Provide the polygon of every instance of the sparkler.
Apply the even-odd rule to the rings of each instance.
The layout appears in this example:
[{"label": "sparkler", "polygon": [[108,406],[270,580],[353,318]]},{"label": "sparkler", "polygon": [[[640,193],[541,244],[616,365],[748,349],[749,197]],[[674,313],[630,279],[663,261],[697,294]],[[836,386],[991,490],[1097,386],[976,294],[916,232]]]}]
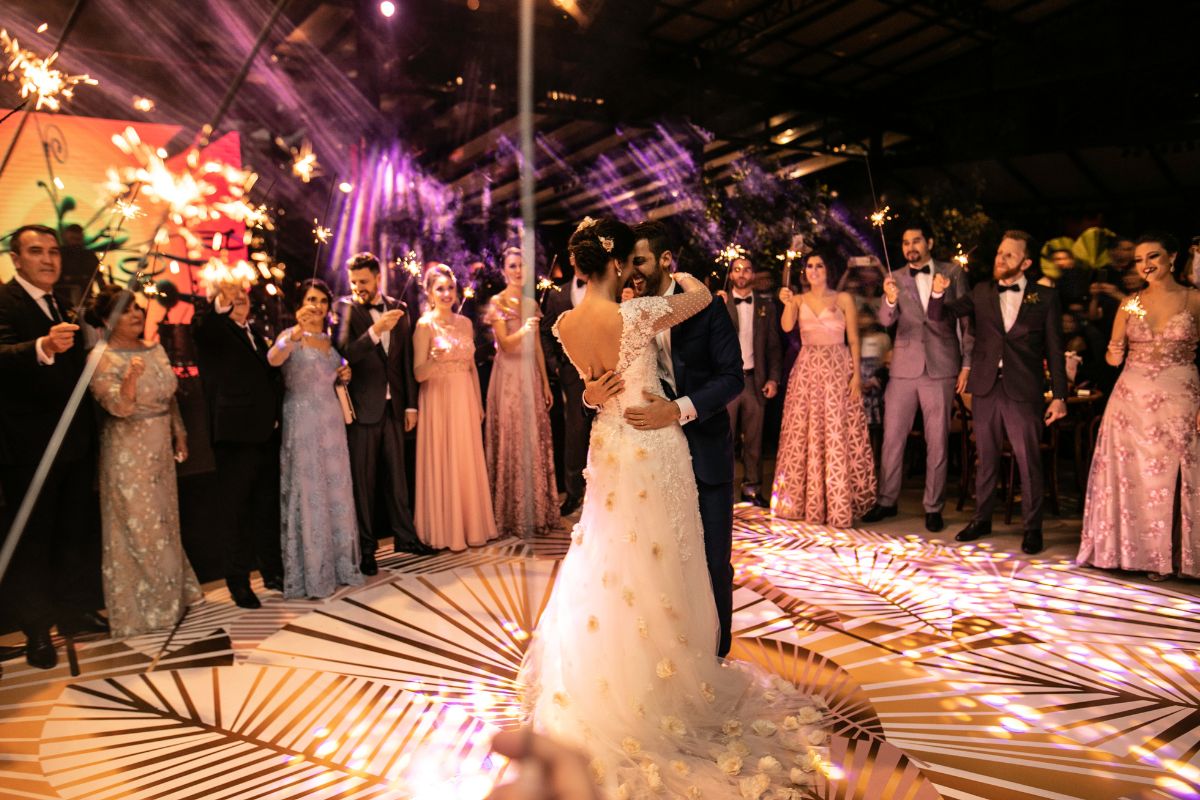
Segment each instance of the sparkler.
[{"label": "sparkler", "polygon": [[1137,317],[1144,320],[1147,312],[1140,299],[1140,294],[1135,294],[1129,298],[1121,305],[1121,309],[1131,316]]},{"label": "sparkler", "polygon": [[117,212],[126,220],[130,220],[145,216],[145,212],[134,202],[121,199],[117,199],[115,204]]},{"label": "sparkler", "polygon": [[314,242],[320,245],[328,243],[333,232],[330,228],[322,226],[316,218],[314,218],[314,226],[312,231],[314,236]]},{"label": "sparkler", "polygon": [[69,76],[53,66],[60,52],[56,51],[43,60],[30,51],[20,47],[18,40],[10,35],[6,30],[0,29],[0,47],[9,61],[3,79],[17,82],[21,98],[35,98],[35,112],[45,108],[51,111],[60,111],[63,102],[73,98],[75,87],[79,85],[97,85],[97,81],[86,74]]},{"label": "sparkler", "polygon": [[876,209],[868,218],[874,227],[878,229],[885,262],[887,268],[888,278],[892,277],[892,268],[884,230],[886,222],[893,218],[890,214],[890,206],[886,205],[881,207],[875,187],[869,157],[863,159],[866,167],[868,179],[874,205]]},{"label": "sparkler", "polygon": [[790,287],[791,273],[792,267],[795,260],[804,256],[811,250],[805,242],[805,238],[803,234],[794,234],[787,250],[785,254],[778,255],[777,258],[785,262],[782,279],[782,286],[786,287]]},{"label": "sparkler", "polygon": [[135,110],[147,113],[152,112],[156,106],[155,102],[149,98],[141,96],[134,96],[132,106]]},{"label": "sparkler", "polygon": [[[315,177],[322,174],[320,165],[309,141],[305,140],[301,144],[299,148],[289,148],[293,158],[291,170],[294,176],[298,177],[303,183],[307,184]],[[282,145],[282,140],[276,141]]]}]

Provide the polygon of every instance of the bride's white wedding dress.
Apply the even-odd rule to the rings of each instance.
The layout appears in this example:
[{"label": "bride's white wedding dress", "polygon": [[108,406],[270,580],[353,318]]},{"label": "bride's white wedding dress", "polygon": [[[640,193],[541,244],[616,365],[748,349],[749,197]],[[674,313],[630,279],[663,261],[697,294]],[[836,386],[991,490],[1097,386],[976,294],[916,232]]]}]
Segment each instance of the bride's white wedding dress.
[{"label": "bride's white wedding dress", "polygon": [[590,755],[593,776],[614,798],[710,798],[799,799],[799,787],[812,783],[825,751],[824,707],[786,681],[745,664],[717,659],[718,622],[705,556],[702,527],[688,445],[679,424],[652,431],[635,430],[622,419],[626,405],[643,405],[643,390],[661,395],[654,335],[706,308],[712,296],[707,291],[634,299],[619,305],[623,328],[616,371],[624,377],[625,391],[605,404],[593,422],[587,471],[587,492],[581,518],[521,670],[526,710],[538,730],[575,745]]}]

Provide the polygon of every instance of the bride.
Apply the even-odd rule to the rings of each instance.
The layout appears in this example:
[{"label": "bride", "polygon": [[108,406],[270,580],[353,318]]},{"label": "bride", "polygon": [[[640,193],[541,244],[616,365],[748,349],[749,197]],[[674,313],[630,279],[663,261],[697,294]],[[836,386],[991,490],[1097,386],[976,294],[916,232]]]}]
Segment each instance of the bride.
[{"label": "bride", "polygon": [[683,293],[615,302],[632,267],[633,233],[627,225],[608,217],[583,222],[569,240],[572,262],[589,280],[583,301],[560,318],[554,330],[572,364],[585,376],[614,370],[624,378],[626,391],[603,404],[592,426],[584,510],[521,669],[526,711],[536,729],[579,747],[591,756],[591,775],[611,798],[750,798],[754,800],[799,799],[801,787],[812,783],[824,749],[823,710],[790,683],[745,664],[716,659],[718,620],[705,555],[695,480],[685,437],[678,424],[657,430],[636,430],[624,421],[625,402],[640,404],[644,391],[662,396],[657,370],[655,335],[703,310],[712,299],[706,287],[688,274],[674,274]]}]

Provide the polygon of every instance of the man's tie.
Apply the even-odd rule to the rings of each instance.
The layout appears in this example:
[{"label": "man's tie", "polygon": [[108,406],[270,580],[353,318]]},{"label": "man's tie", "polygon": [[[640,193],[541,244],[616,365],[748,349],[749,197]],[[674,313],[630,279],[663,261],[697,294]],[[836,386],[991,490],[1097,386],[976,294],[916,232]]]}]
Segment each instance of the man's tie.
[{"label": "man's tie", "polygon": [[1013,283],[1015,284],[1007,285],[997,284],[997,290],[1000,292],[1012,291],[1016,292],[1020,290],[1020,285]]},{"label": "man's tie", "polygon": [[576,277],[575,280],[575,287],[581,289],[585,287],[587,282],[585,279],[580,278]]},{"label": "man's tie", "polygon": [[753,296],[741,297],[736,297],[736,295],[733,299],[735,306],[738,304],[745,303],[749,304],[753,302]]},{"label": "man's tie", "polygon": [[52,294],[47,293],[43,296],[54,324],[58,324],[64,321],[58,308],[56,301]]},{"label": "man's tie", "polygon": [[910,274],[914,277],[919,274],[930,274],[930,269],[928,265],[926,265],[920,268],[916,268],[909,266]]},{"label": "man's tie", "polygon": [[382,313],[387,309],[384,303],[369,305],[367,309],[378,311],[376,312]]}]

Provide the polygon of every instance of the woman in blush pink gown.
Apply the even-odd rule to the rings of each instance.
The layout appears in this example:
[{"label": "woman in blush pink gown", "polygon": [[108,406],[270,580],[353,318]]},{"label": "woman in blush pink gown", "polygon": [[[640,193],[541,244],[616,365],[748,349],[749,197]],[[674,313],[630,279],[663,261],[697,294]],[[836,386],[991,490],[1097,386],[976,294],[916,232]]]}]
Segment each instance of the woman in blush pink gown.
[{"label": "woman in blush pink gown", "polygon": [[801,350],[789,378],[771,502],[772,513],[778,517],[848,528],[873,505],[876,495],[876,478],[861,390],[859,337],[856,308],[851,295],[830,290],[826,262],[821,255],[809,255],[803,272],[811,291],[796,296],[786,286],[779,292],[785,306],[781,324],[785,332],[800,324]]},{"label": "woman in blush pink gown", "polygon": [[1136,245],[1134,269],[1147,280],[1147,287],[1124,303],[1116,314],[1107,359],[1115,367],[1126,361],[1102,420],[1088,481],[1078,564],[1148,572],[1151,579],[1160,580],[1179,574],[1200,578],[1200,433],[1200,382],[1194,360],[1200,331],[1200,292],[1182,286],[1171,273],[1179,246],[1170,235],[1146,235]]},{"label": "woman in blush pink gown", "polygon": [[458,298],[456,279],[448,266],[437,264],[427,270],[424,282],[431,309],[418,321],[413,337],[415,378],[420,383],[417,441],[415,524],[420,539],[429,546],[459,551],[497,538],[480,433],[483,414],[478,375],[474,362],[474,330],[470,321],[452,310]]}]

